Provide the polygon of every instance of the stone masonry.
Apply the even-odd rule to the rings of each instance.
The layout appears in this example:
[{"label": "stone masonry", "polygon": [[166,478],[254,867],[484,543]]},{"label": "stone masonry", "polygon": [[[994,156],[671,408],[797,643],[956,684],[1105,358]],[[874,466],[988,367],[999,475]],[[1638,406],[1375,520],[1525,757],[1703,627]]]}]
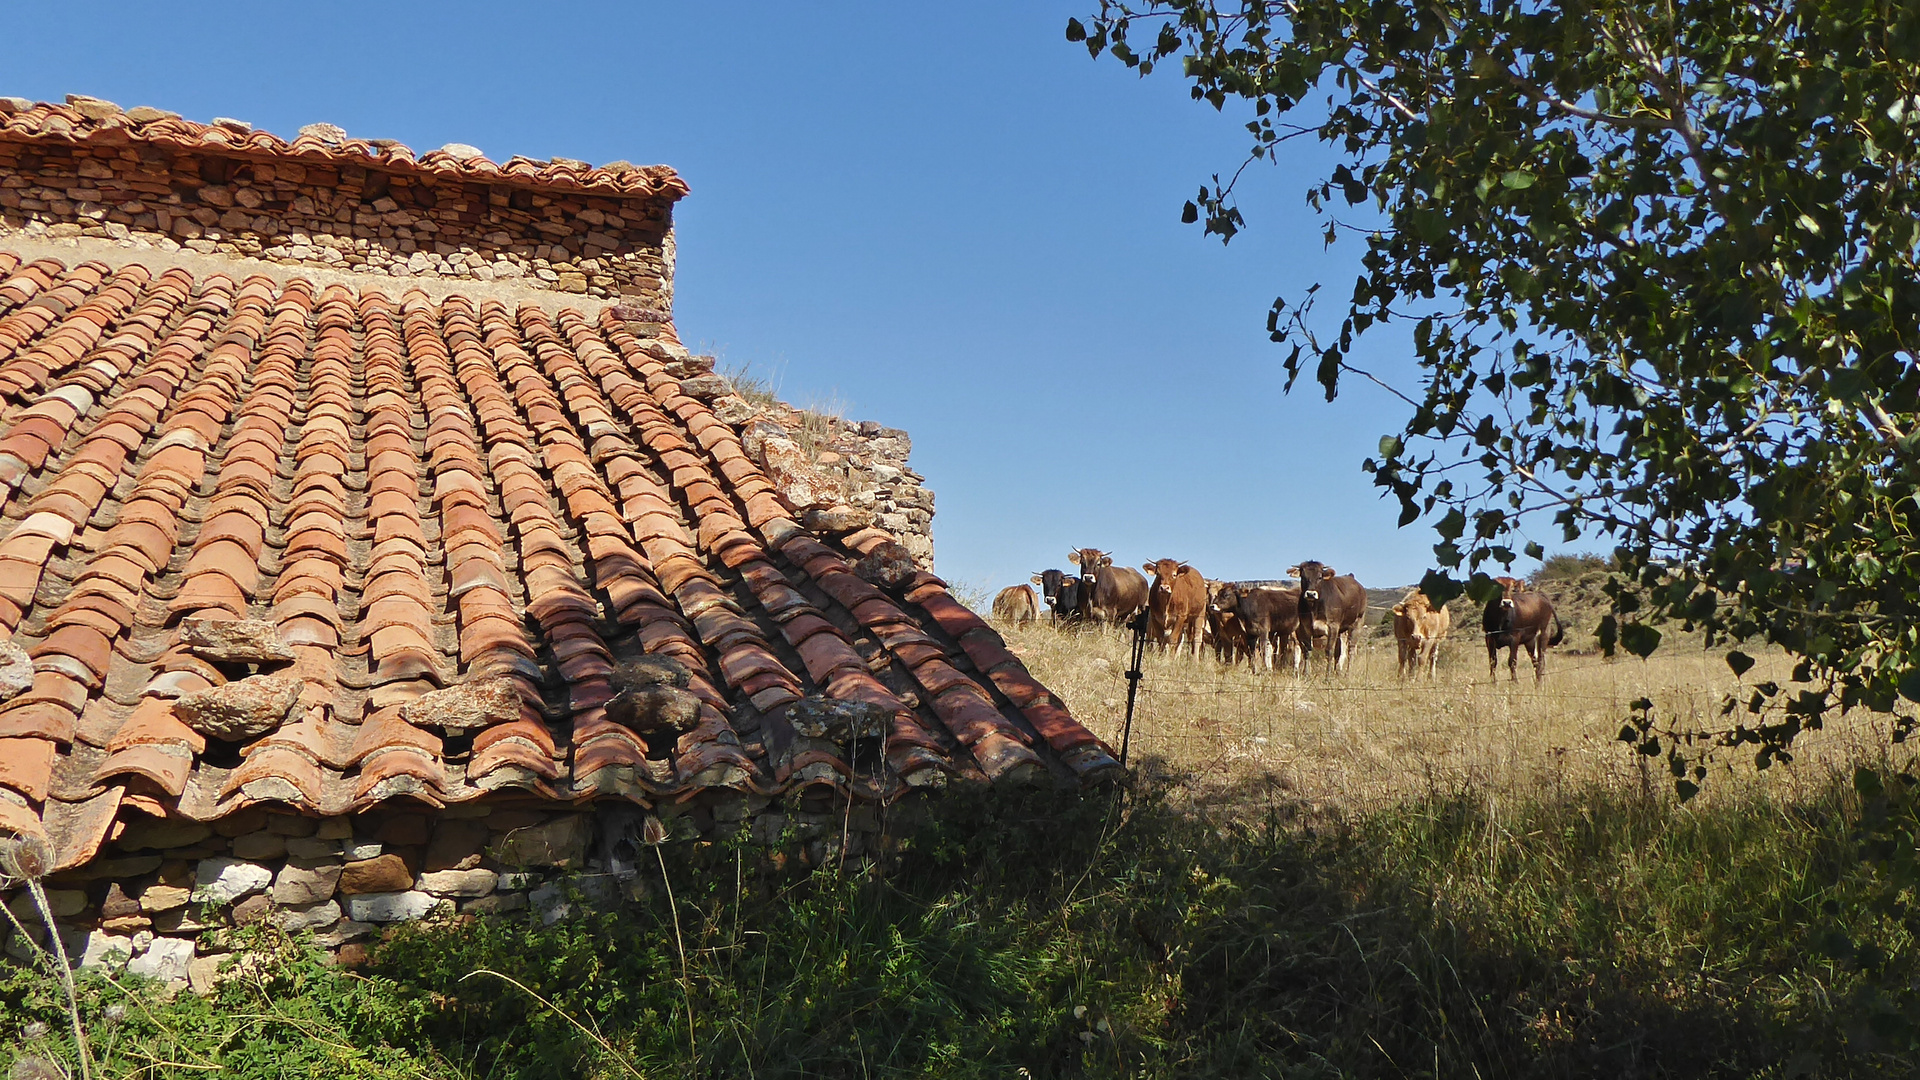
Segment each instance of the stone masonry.
[{"label": "stone masonry", "polygon": [[513,280],[562,293],[613,299],[671,312],[674,249],[669,198],[550,190],[385,169],[371,163],[300,161],[209,149],[177,150],[151,143],[63,144],[0,135],[0,238],[12,233],[35,239],[97,237],[140,248],[254,258],[277,264],[379,274],[402,279]]}]

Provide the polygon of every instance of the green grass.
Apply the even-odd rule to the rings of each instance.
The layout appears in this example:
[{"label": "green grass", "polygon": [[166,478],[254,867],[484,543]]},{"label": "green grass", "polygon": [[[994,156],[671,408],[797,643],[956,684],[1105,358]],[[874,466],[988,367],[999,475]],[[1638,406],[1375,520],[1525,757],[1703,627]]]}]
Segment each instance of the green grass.
[{"label": "green grass", "polygon": [[[821,1077],[1272,1077],[1911,1076],[1915,1060],[1880,1016],[1880,993],[1914,971],[1914,937],[1856,852],[1850,790],[1788,807],[1758,796],[1695,810],[1599,789],[1543,798],[1443,790],[1347,821],[1303,821],[1261,806],[1257,786],[1215,811],[1172,808],[1155,795],[1004,798],[951,793],[932,808],[888,873],[762,873],[748,851],[717,845],[666,849],[686,946],[686,982],[663,890],[625,910],[543,929],[508,920],[400,929],[358,971],[337,971],[288,946],[210,999],[131,997],[93,977],[82,982],[98,1076]],[[51,980],[17,971],[0,984],[0,1046],[72,1064],[60,995]],[[1875,943],[1872,964],[1840,960],[1847,940]]]}]

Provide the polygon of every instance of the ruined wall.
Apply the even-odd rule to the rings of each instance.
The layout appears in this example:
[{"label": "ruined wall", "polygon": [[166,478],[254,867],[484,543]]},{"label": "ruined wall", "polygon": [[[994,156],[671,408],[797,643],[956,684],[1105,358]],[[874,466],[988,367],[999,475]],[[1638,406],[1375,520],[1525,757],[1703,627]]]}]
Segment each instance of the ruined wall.
[{"label": "ruined wall", "polygon": [[[935,559],[931,528],[936,501],[923,476],[907,465],[912,441],[906,432],[871,421],[850,421],[816,411],[799,409],[763,394],[743,395],[729,379],[713,371],[714,358],[688,354],[669,369],[687,395],[710,402],[716,418],[739,431],[744,449],[766,472],[784,500],[799,513],[802,526],[816,533],[844,539],[873,527],[884,530],[905,547],[919,568],[931,571]],[[663,329],[636,309],[616,308],[640,337],[653,337]]]},{"label": "ruined wall", "polygon": [[352,164],[322,164],[181,152],[150,144],[70,145],[0,140],[0,237],[10,232],[37,238],[92,236],[131,246],[256,258],[280,264],[418,278],[488,281],[513,280],[559,292],[618,299],[670,313],[672,300],[673,245],[670,204],[665,199],[562,192],[398,173]]},{"label": "ruined wall", "polygon": [[[504,915],[549,923],[645,897],[651,856],[642,845],[649,830],[672,839],[724,839],[741,833],[766,851],[760,871],[802,870],[842,858],[863,859],[893,850],[885,815],[903,812],[804,796],[791,806],[731,790],[649,811],[621,800],[586,808],[501,804],[382,809],[350,817],[316,818],[256,806],[210,822],[138,819],[86,865],[45,879],[49,907],[72,960],[80,966],[121,969],[207,992],[221,963],[239,946],[234,930],[260,921],[305,934],[345,962],[355,962],[385,925],[453,915]],[[26,888],[1,895],[41,946],[46,942],[43,919]],[[6,954],[25,961],[35,947],[1,924]]]}]

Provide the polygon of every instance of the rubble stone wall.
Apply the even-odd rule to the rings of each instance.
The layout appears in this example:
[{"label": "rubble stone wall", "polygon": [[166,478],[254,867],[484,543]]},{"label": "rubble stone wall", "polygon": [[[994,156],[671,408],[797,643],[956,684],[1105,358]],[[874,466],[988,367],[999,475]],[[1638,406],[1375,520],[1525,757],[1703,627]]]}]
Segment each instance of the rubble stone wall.
[{"label": "rubble stone wall", "polygon": [[[736,428],[746,452],[765,470],[784,501],[800,514],[802,526],[819,534],[842,537],[870,528],[883,529],[905,547],[918,568],[932,571],[934,559],[932,528],[935,500],[923,477],[907,464],[912,442],[907,432],[872,421],[852,421],[768,399],[765,395],[743,396],[729,379],[713,371],[713,357],[692,355],[676,344],[667,348],[674,360],[669,368],[688,395],[709,402],[717,419]],[[660,327],[635,318],[628,323],[641,337],[654,338]]]},{"label": "rubble stone wall", "polygon": [[[48,907],[72,961],[80,966],[121,969],[206,993],[222,963],[237,948],[236,929],[261,921],[315,941],[345,962],[357,961],[386,925],[449,915],[501,915],[553,922],[645,896],[644,836],[651,830],[672,840],[745,838],[768,850],[762,870],[805,869],[838,859],[883,856],[893,848],[885,812],[873,805],[835,808],[828,800],[802,798],[796,806],[730,791],[649,811],[623,800],[584,807],[457,805],[438,810],[385,808],[350,817],[316,818],[254,806],[209,823],[146,818],[133,822],[90,863],[45,879]],[[25,961],[46,940],[43,916],[25,887],[0,895],[36,941],[22,941],[9,924],[0,924],[7,955]]]},{"label": "rubble stone wall", "polygon": [[36,238],[99,237],[136,247],[249,257],[280,264],[428,279],[512,280],[558,292],[618,300],[671,313],[673,250],[670,203],[663,199],[551,191],[386,172],[376,168],[174,152],[152,145],[96,146],[0,141],[0,230]]}]

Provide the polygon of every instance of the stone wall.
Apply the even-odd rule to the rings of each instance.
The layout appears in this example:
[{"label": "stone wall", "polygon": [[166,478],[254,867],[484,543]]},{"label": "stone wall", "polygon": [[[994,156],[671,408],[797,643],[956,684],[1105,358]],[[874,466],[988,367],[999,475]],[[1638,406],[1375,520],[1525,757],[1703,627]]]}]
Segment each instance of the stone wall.
[{"label": "stone wall", "polygon": [[[744,449],[766,472],[785,502],[799,513],[802,526],[818,534],[842,537],[875,527],[885,531],[906,548],[917,568],[931,571],[935,560],[931,524],[935,507],[934,493],[925,486],[925,478],[907,465],[912,441],[906,432],[871,421],[850,421],[814,410],[801,410],[762,393],[743,394],[728,378],[715,372],[713,357],[690,354],[676,342],[662,341],[672,374],[681,379],[682,392],[710,403],[716,418],[739,431]],[[654,338],[662,330],[639,309],[615,308],[641,338]]]},{"label": "stone wall", "polygon": [[150,144],[78,145],[0,140],[0,236],[10,232],[35,238],[98,237],[137,247],[256,258],[279,264],[427,279],[514,280],[558,292],[617,299],[670,313],[674,251],[670,204],[666,199],[563,192],[399,173],[352,164],[322,164],[181,152]]},{"label": "stone wall", "polygon": [[[209,823],[145,818],[137,820],[88,864],[44,880],[49,908],[72,960],[82,967],[118,968],[205,993],[223,961],[238,947],[234,930],[261,921],[311,938],[345,962],[355,962],[388,924],[451,915],[502,915],[552,922],[644,897],[652,858],[642,845],[646,836],[715,840],[740,835],[767,850],[762,870],[806,869],[840,858],[865,859],[893,848],[881,808],[803,795],[792,806],[726,790],[651,811],[620,800],[585,808],[498,804],[376,810],[352,817],[314,818],[255,806]],[[40,945],[46,941],[42,914],[25,888],[0,895]],[[0,926],[7,955],[25,961],[34,949],[6,924]]]}]

